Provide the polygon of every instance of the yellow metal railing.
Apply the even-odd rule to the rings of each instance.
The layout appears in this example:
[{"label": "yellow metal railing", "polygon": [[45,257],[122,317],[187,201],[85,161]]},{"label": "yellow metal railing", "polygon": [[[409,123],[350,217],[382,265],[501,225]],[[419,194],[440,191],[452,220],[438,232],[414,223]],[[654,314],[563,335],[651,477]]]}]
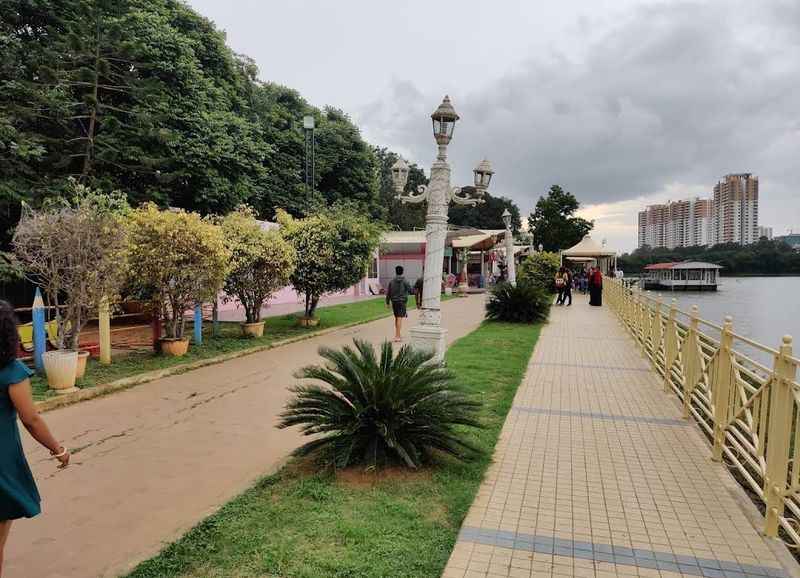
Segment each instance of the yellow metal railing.
[{"label": "yellow metal railing", "polygon": [[792,355],[792,337],[784,336],[776,350],[734,333],[732,317],[726,317],[721,326],[700,318],[697,307],[693,306],[689,313],[677,309],[674,298],[668,307],[660,297],[654,298],[635,288],[627,287],[620,280],[608,279],[604,285],[607,300],[662,380],[665,391],[671,391],[681,400],[685,418],[692,416],[713,443],[713,459],[726,461],[741,483],[764,504],[766,514],[764,531],[767,536],[781,536],[791,547],[800,548],[800,385],[797,377],[800,360]]}]

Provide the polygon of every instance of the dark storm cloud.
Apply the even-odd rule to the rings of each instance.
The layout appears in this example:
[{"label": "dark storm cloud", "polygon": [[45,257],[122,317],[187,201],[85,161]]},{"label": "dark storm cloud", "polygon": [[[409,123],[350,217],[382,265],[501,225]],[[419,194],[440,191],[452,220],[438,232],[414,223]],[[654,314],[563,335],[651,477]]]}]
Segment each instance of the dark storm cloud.
[{"label": "dark storm cloud", "polygon": [[[698,3],[672,2],[635,8],[628,17],[595,39],[580,53],[567,56],[555,53],[531,56],[524,64],[497,78],[505,63],[497,62],[498,71],[476,71],[475,87],[460,86],[451,95],[461,118],[450,152],[462,181],[476,160],[486,155],[494,162],[499,192],[513,196],[527,210],[551,183],[563,183],[586,203],[615,202],[660,192],[677,183],[712,186],[726,172],[749,171],[761,175],[762,191],[773,200],[786,200],[800,226],[800,204],[794,184],[800,181],[800,2]],[[434,152],[427,117],[440,99],[404,80],[357,115],[371,138],[413,153],[414,159],[427,165]],[[591,22],[581,22],[577,28],[590,35]],[[457,48],[449,49],[446,57],[458,58]]]}]

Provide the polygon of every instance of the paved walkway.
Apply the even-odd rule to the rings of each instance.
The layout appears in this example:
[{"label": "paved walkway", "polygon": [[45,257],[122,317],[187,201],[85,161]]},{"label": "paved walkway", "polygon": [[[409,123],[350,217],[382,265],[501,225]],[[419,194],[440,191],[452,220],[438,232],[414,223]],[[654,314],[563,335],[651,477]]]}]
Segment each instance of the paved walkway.
[{"label": "paved walkway", "polygon": [[735,578],[791,575],[798,567],[791,559],[783,569],[777,558],[786,559],[786,549],[761,537],[746,513],[754,509],[742,499],[734,480],[723,467],[710,461],[710,447],[691,422],[684,421],[674,400],[670,398],[609,309],[588,307],[584,296],[576,295],[573,307],[554,308],[550,322],[543,331],[496,448],[495,460],[463,525],[459,539],[444,574],[445,578],[556,576],[602,577],[623,576],[663,577],[696,576]]},{"label": "paved walkway", "polygon": [[[57,471],[52,460],[24,434],[26,449],[43,498],[43,516],[15,523],[6,551],[8,567],[3,578],[87,578],[118,576],[151,555],[253,483],[258,477],[275,470],[302,439],[296,429],[276,430],[276,416],[289,397],[287,388],[295,383],[292,373],[299,367],[318,360],[317,349],[321,344],[337,346],[349,343],[356,336],[377,343],[391,335],[393,320],[389,318],[138,386],[132,389],[47,413],[46,418],[56,435],[77,452],[70,468]],[[479,296],[443,302],[443,316],[451,341],[475,329],[483,318],[483,298]],[[416,313],[412,311],[407,328],[416,322]]]}]

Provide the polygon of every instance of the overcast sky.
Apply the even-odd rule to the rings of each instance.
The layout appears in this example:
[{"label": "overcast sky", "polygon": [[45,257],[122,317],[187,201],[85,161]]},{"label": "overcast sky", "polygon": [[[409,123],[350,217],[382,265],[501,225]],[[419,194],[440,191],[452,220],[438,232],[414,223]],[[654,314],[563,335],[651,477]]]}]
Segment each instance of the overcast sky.
[{"label": "overcast sky", "polygon": [[522,0],[394,0],[295,0],[284,2],[256,0],[189,0],[191,5],[227,32],[229,46],[257,60],[262,78],[296,88],[315,106],[334,105],[351,115],[370,142],[390,147],[427,168],[436,152],[428,117],[447,92],[461,117],[449,150],[456,184],[468,184],[474,164],[486,155],[496,170],[491,192],[513,198],[526,215],[551,184],[558,183],[575,194],[596,223],[594,236],[623,251],[636,245],[636,214],[645,204],[696,195],[708,196],[715,182],[727,172],[752,172],[760,177],[760,224],[774,227],[776,234],[800,230],[800,0],[715,0],[700,2],[628,0],[561,0],[557,2]]}]

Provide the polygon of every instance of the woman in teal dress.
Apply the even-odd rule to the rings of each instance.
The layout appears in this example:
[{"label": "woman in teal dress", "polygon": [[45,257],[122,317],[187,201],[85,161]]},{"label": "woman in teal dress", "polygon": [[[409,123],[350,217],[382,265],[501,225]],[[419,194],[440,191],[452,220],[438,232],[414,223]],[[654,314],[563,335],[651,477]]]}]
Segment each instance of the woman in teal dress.
[{"label": "woman in teal dress", "polygon": [[40,513],[40,497],[22,448],[16,416],[35,439],[50,451],[51,455],[60,462],[59,468],[69,464],[70,454],[52,435],[43,419],[39,415],[34,405],[29,378],[32,372],[16,358],[18,343],[17,323],[12,306],[0,300],[0,576],[2,572],[4,548],[13,520],[33,517]]}]

